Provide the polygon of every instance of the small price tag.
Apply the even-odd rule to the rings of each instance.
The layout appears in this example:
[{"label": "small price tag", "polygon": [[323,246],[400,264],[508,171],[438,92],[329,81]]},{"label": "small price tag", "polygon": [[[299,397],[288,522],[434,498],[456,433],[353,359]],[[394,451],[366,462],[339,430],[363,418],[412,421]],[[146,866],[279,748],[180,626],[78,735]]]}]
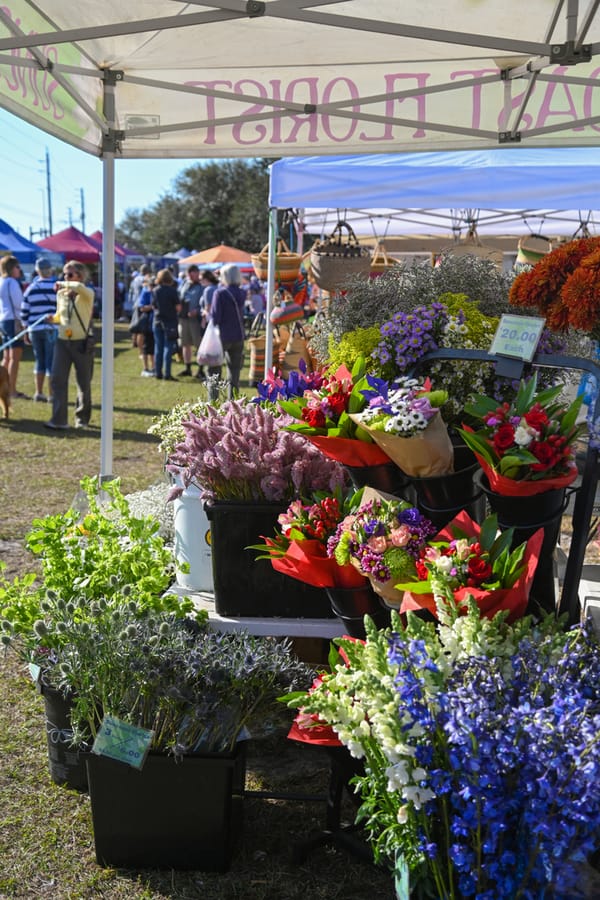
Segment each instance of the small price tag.
[{"label": "small price tag", "polygon": [[138,769],[142,768],[152,741],[153,735],[152,731],[134,726],[107,714],[101,723],[92,748],[92,752],[127,764]]},{"label": "small price tag", "polygon": [[28,666],[29,672],[32,679],[36,685],[39,681],[41,672],[41,667],[34,663],[29,663]]},{"label": "small price tag", "polygon": [[501,318],[490,349],[490,353],[520,359],[529,363],[533,358],[546,320],[540,317],[529,317],[503,314]]},{"label": "small price tag", "polygon": [[405,858],[402,854],[398,853],[396,855],[394,869],[394,884],[396,895],[396,900],[410,900],[410,874],[408,865]]}]

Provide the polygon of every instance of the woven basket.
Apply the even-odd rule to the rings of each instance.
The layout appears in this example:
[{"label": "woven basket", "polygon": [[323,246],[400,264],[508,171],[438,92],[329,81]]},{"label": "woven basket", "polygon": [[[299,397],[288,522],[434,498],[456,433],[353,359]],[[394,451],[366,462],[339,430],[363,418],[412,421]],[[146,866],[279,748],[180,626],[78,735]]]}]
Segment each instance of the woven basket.
[{"label": "woven basket", "polygon": [[371,278],[382,274],[386,271],[399,265],[398,261],[388,255],[384,244],[379,240],[374,249],[371,260],[370,271]]},{"label": "woven basket", "polygon": [[[331,293],[337,290],[350,275],[359,274],[369,275],[371,264],[371,248],[360,244],[351,226],[346,221],[339,221],[331,235],[325,240],[321,242],[317,241],[312,247],[310,261],[312,277],[320,288]],[[347,232],[347,236],[343,233],[344,228]]]},{"label": "woven basket", "polygon": [[[302,260],[302,255],[291,251],[283,239],[278,239],[277,246],[275,264],[275,280],[283,285],[293,284],[299,273]],[[252,254],[251,258],[254,270],[258,278],[264,281],[268,280],[268,244],[257,254]]]}]

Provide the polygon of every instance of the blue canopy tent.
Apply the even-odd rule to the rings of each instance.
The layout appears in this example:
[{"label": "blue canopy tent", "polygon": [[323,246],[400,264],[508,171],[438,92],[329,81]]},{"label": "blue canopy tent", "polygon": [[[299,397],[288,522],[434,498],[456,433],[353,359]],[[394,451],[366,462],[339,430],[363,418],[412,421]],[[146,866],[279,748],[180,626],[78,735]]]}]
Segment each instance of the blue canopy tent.
[{"label": "blue canopy tent", "polygon": [[584,221],[594,231],[594,206],[599,207],[596,189],[600,174],[600,150],[596,148],[555,148],[535,149],[515,147],[481,151],[436,152],[290,158],[280,159],[271,166],[270,203],[271,208],[301,208],[305,228],[313,232],[331,230],[338,218],[347,219],[357,231],[357,224],[369,225],[384,221],[389,234],[453,234],[470,218],[476,217],[478,232],[482,234],[529,234],[533,228],[555,235],[573,235]]},{"label": "blue canopy tent", "polygon": [[0,253],[3,255],[8,252],[15,256],[21,262],[27,264],[33,264],[37,258],[41,256],[43,252],[41,248],[18,233],[6,222],[0,218]]}]

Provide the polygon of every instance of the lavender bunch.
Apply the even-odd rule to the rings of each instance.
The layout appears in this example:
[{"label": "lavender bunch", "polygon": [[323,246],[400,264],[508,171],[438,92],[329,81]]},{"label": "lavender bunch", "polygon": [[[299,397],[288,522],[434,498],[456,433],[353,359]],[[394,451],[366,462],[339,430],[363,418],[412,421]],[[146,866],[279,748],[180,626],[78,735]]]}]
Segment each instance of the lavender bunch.
[{"label": "lavender bunch", "polygon": [[[169,457],[167,471],[180,476],[185,487],[194,484],[200,488],[203,500],[284,501],[301,494],[309,494],[317,490],[334,490],[345,483],[345,471],[339,464],[327,458],[300,435],[282,430],[276,416],[259,405],[242,400],[225,403],[218,411],[207,405],[202,416],[192,414],[182,424],[186,436]],[[180,495],[184,487],[178,486],[171,490],[169,500]]]}]

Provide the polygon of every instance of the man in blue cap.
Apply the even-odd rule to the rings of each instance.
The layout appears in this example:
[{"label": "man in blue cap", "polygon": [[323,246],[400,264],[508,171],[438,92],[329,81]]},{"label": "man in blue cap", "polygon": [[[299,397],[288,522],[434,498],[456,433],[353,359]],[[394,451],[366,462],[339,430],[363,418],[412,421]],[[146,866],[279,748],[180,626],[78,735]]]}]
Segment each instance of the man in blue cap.
[{"label": "man in blue cap", "polygon": [[[24,294],[21,312],[23,323],[29,325],[26,341],[31,343],[34,356],[35,393],[33,399],[37,402],[45,402],[50,399],[43,392],[45,375],[50,376],[57,333],[57,327],[47,321],[47,316],[55,316],[57,305],[52,264],[48,258],[40,257],[35,262],[36,276]],[[41,317],[45,317],[35,324]]]}]

